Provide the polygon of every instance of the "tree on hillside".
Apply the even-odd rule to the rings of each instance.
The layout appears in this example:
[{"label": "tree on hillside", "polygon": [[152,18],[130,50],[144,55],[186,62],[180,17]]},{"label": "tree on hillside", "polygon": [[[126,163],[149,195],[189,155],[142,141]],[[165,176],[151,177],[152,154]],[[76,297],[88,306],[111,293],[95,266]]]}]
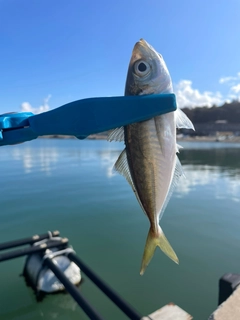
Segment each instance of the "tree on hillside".
[{"label": "tree on hillside", "polygon": [[209,108],[207,106],[192,108],[193,109],[185,108],[182,109],[190,119],[193,123],[210,123],[215,122],[218,120],[225,120],[229,123],[239,123],[240,126],[240,102],[238,101],[233,101],[230,103],[224,103],[222,106],[218,107],[215,105]]}]

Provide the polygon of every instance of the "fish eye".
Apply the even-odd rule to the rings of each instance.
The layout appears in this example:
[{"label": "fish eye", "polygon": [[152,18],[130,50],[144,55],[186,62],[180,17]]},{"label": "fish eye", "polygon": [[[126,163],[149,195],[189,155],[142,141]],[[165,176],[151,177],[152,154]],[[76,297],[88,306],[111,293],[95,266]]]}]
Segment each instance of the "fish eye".
[{"label": "fish eye", "polygon": [[150,70],[150,65],[146,62],[142,60],[135,62],[134,69],[135,73],[139,76],[144,76],[148,74]]},{"label": "fish eye", "polygon": [[141,62],[142,63],[138,64],[138,71],[142,72],[146,71],[147,67],[145,63]]}]

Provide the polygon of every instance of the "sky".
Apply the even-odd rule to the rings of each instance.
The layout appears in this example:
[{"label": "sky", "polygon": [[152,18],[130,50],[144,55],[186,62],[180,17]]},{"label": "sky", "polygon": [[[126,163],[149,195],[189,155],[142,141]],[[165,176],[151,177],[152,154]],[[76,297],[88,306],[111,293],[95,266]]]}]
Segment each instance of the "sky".
[{"label": "sky", "polygon": [[0,0],[0,113],[15,111],[30,111],[37,113],[58,107],[71,101],[90,97],[119,96],[123,95],[128,66],[134,44],[141,38],[145,39],[163,56],[171,75],[179,106],[221,105],[225,101],[240,98],[240,0],[136,0],[107,1],[100,0]]}]

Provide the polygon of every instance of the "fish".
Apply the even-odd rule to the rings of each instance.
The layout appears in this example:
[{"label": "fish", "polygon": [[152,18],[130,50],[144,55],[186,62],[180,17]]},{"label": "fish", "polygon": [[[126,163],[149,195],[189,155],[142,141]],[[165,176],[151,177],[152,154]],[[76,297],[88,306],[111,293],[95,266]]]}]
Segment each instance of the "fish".
[{"label": "fish", "polygon": [[[140,272],[140,275],[143,275],[154,254],[156,247],[158,247],[171,259],[178,264],[179,262],[178,258],[163,232],[159,224],[173,191],[183,173],[181,165],[177,155],[179,148],[176,142],[176,128],[183,128],[194,129],[192,122],[188,118],[178,107],[176,111],[157,116],[148,120],[132,124],[122,127],[114,129],[108,136],[109,141],[125,141],[125,148],[119,156],[114,166],[115,170],[126,178],[132,189],[143,211],[146,215],[150,223],[150,226],[144,250]],[[129,64],[125,88],[125,96],[144,95],[166,93],[173,93],[172,81],[163,57],[149,44],[144,39],[140,39],[134,46]]]}]

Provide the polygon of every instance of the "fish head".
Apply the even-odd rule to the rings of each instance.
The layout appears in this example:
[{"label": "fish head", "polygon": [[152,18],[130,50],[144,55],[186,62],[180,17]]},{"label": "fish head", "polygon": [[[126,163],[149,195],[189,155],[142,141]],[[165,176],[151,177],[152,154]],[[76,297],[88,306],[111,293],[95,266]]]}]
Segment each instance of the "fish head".
[{"label": "fish head", "polygon": [[139,95],[148,94],[169,93],[173,92],[171,78],[169,72],[162,56],[158,53],[155,50],[152,46],[147,43],[144,39],[140,39],[134,46],[131,58],[129,65],[125,89],[125,95]]}]

